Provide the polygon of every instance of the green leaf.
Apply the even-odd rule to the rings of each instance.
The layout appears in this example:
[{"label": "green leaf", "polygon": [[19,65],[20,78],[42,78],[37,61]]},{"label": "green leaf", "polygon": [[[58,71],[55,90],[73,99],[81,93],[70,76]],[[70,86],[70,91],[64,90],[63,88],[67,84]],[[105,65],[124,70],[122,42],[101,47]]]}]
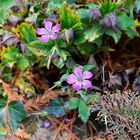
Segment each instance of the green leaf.
[{"label": "green leaf", "polygon": [[15,64],[16,63],[19,68],[24,69],[28,67],[29,65],[29,63],[27,59],[20,53],[18,49],[12,46],[8,46],[10,47],[4,48],[3,49],[0,55],[1,56],[1,60],[3,65],[10,63]]},{"label": "green leaf", "polygon": [[77,31],[75,35],[76,37],[74,39],[74,44],[77,45],[77,46],[86,42],[86,40],[82,31],[80,30],[81,31]]},{"label": "green leaf", "polygon": [[0,125],[5,126],[4,117],[4,112],[7,110],[5,108],[6,104],[6,100],[2,99],[0,99]]},{"label": "green leaf", "polygon": [[14,132],[15,132],[17,128],[20,121],[26,117],[26,113],[23,107],[23,103],[20,101],[13,101],[9,103],[8,108],[8,116],[10,127],[13,133]]},{"label": "green leaf", "polygon": [[13,6],[15,3],[16,5],[16,1],[14,0],[0,0],[0,8],[2,8],[6,10]]},{"label": "green leaf", "polygon": [[60,16],[59,14],[60,17],[60,21],[61,27],[62,29],[66,29],[73,28],[71,29],[76,30],[80,28],[81,28],[81,24],[82,24],[80,20],[80,16],[77,14],[75,14],[77,13],[65,4],[64,3],[60,10]]},{"label": "green leaf", "polygon": [[125,0],[123,4],[126,9],[129,10],[133,7],[134,0]]},{"label": "green leaf", "polygon": [[21,38],[22,38],[25,43],[30,43],[36,40],[37,40],[37,39],[34,27],[30,24],[25,22],[21,23],[20,26],[19,24],[17,28],[19,33],[20,33]]},{"label": "green leaf", "polygon": [[136,0],[137,12],[140,10],[140,0]]},{"label": "green leaf", "polygon": [[88,71],[94,69],[96,67],[93,65],[86,65],[84,66],[83,67],[83,71]]},{"label": "green leaf", "polygon": [[1,128],[0,126],[0,135],[6,135],[7,134],[6,130],[2,129]]},{"label": "green leaf", "polygon": [[[80,52],[83,56],[84,55],[89,56],[90,54],[95,52],[97,48],[93,43],[86,42],[78,46],[77,47],[77,48]],[[88,46],[88,47],[87,48],[87,46]]]},{"label": "green leaf", "polygon": [[98,101],[100,98],[100,94],[96,93],[97,94],[90,94],[86,96],[85,97],[85,98],[89,104],[92,103],[93,105],[93,102]]},{"label": "green leaf", "polygon": [[47,56],[52,48],[55,44],[56,43],[52,40],[48,41],[50,42],[44,43],[36,41],[33,42],[29,44],[27,44],[27,48],[33,53],[37,56],[40,56],[38,57],[43,56]]},{"label": "green leaf", "polygon": [[17,64],[19,68],[24,69],[26,69],[29,65],[29,63],[28,58],[27,60],[24,56],[20,56],[18,60],[17,59]]},{"label": "green leaf", "polygon": [[128,30],[126,29],[131,28],[129,27],[134,25],[134,19],[133,18],[126,15],[127,14],[121,14],[123,15],[119,15],[118,18],[118,25],[121,30]]},{"label": "green leaf", "polygon": [[25,118],[26,117],[26,113],[23,107],[23,103],[21,101],[15,100],[17,101],[13,101],[8,104],[8,106],[5,106],[5,104],[1,105],[0,108],[0,123],[4,128],[5,123],[4,120],[5,114],[8,119],[8,122],[12,132],[15,132],[16,131],[21,120]]},{"label": "green leaf", "polygon": [[61,58],[56,58],[53,60],[53,64],[57,67],[61,69],[64,65],[64,60],[60,57]]},{"label": "green leaf", "polygon": [[5,17],[7,17],[5,13],[6,11],[4,9],[0,9],[0,24],[3,24],[5,19],[7,18]]},{"label": "green leaf", "polygon": [[77,9],[77,11],[79,15],[82,22],[82,23],[87,24],[89,24],[90,20],[89,15],[89,10],[87,9],[79,8],[81,9]]},{"label": "green leaf", "polygon": [[132,39],[137,36],[138,36],[138,32],[137,32],[135,27],[131,27],[127,29],[129,30],[126,31],[127,36],[131,39]]},{"label": "green leaf", "polygon": [[100,12],[101,10],[102,15],[106,15],[104,14],[110,13],[120,7],[122,3],[120,2],[118,2],[106,0],[106,1],[103,2],[100,7]]},{"label": "green leaf", "polygon": [[64,1],[62,0],[53,0],[49,1],[51,0],[45,0],[49,2],[47,6],[47,10],[46,11],[47,15],[50,15],[50,17],[52,13],[53,15],[53,11],[57,8],[61,8],[62,5]]},{"label": "green leaf", "polygon": [[66,102],[65,103],[65,107],[70,108],[68,109],[73,110],[77,108],[78,108],[79,104],[79,99],[75,97],[71,97],[73,98],[70,98],[70,100]]},{"label": "green leaf", "polygon": [[78,109],[79,115],[85,124],[88,120],[90,115],[90,111],[86,103],[84,102],[86,101],[80,100],[79,103],[79,108]]},{"label": "green leaf", "polygon": [[86,30],[84,34],[85,34],[85,39],[86,39],[90,42],[92,42],[96,39],[103,35],[104,32],[103,31],[100,25],[99,24],[95,24],[93,27],[87,30]]},{"label": "green leaf", "polygon": [[65,115],[64,104],[63,99],[61,98],[57,98],[53,99],[51,102],[50,101],[48,105],[44,110],[48,112],[48,113],[57,117],[61,117]]},{"label": "green leaf", "polygon": [[110,36],[114,39],[115,43],[118,43],[119,39],[120,41],[121,35],[121,31],[119,29],[113,30],[107,29],[106,27],[105,31],[105,35],[106,34]]},{"label": "green leaf", "polygon": [[78,9],[77,11],[79,14],[81,19],[87,19],[85,18],[89,17],[89,13],[88,9]]},{"label": "green leaf", "polygon": [[17,48],[10,46],[6,48],[3,48],[2,52],[0,53],[1,59],[3,64],[6,64],[12,62],[16,62],[16,58],[17,58],[19,54],[19,50]]}]

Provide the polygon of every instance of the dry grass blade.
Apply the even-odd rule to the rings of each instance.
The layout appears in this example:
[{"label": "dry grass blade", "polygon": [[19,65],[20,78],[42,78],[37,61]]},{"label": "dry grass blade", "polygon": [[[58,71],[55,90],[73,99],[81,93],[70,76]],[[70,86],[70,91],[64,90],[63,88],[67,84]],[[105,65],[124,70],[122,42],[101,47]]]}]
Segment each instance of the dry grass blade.
[{"label": "dry grass blade", "polygon": [[12,90],[9,84],[8,84],[3,81],[2,82],[2,87],[6,94],[7,92],[8,96],[8,102],[15,100],[23,100],[23,97],[17,93]]},{"label": "dry grass blade", "polygon": [[38,74],[34,74],[30,73],[28,74],[28,78],[32,84],[39,88],[43,90],[45,90],[49,89],[48,83],[47,85],[43,80],[41,80],[39,75]]},{"label": "dry grass blade", "polygon": [[17,139],[15,140],[19,140],[30,139],[31,135],[32,134],[28,134],[24,129],[19,129],[21,128],[17,129],[17,131],[13,134],[11,135],[15,138]]},{"label": "dry grass blade", "polygon": [[39,95],[35,97],[31,98],[33,99],[28,100],[24,100],[25,104],[24,105],[26,111],[33,111],[31,110],[35,111],[36,110],[40,110],[44,105],[48,104],[51,99],[52,101],[52,99],[60,96],[64,96],[68,94],[66,92],[56,91],[49,91],[43,94],[44,95]]}]

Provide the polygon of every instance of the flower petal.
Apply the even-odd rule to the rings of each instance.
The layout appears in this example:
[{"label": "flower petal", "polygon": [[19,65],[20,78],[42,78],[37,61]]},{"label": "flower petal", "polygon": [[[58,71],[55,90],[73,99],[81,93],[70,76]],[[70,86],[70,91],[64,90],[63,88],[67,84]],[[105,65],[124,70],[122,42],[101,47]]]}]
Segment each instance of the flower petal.
[{"label": "flower petal", "polygon": [[78,76],[82,76],[82,71],[81,67],[75,67],[74,69],[74,73]]},{"label": "flower petal", "polygon": [[44,28],[37,28],[36,31],[37,34],[40,35],[44,35],[48,33],[46,29]]},{"label": "flower petal", "polygon": [[77,91],[82,89],[82,84],[79,82],[77,82],[73,84],[72,87],[74,90],[78,90]]},{"label": "flower petal", "polygon": [[84,88],[91,88],[92,87],[92,83],[88,80],[84,80],[83,83]]},{"label": "flower petal", "polygon": [[40,39],[41,42],[48,42],[49,40],[49,36],[47,35],[42,35]]},{"label": "flower petal", "polygon": [[57,25],[53,26],[52,31],[54,32],[58,32],[60,29],[60,24],[55,24]]},{"label": "flower petal", "polygon": [[72,84],[76,82],[77,82],[77,78],[74,74],[70,74],[66,79],[66,80],[68,84]]},{"label": "flower petal", "polygon": [[55,39],[59,36],[55,33],[54,33],[50,36],[52,39]]},{"label": "flower petal", "polygon": [[44,19],[44,24],[46,29],[49,31],[53,30],[52,29],[52,27],[53,23],[51,21],[45,20]]},{"label": "flower petal", "polygon": [[92,73],[89,71],[85,71],[83,74],[83,78],[86,79],[88,79],[92,77]]}]

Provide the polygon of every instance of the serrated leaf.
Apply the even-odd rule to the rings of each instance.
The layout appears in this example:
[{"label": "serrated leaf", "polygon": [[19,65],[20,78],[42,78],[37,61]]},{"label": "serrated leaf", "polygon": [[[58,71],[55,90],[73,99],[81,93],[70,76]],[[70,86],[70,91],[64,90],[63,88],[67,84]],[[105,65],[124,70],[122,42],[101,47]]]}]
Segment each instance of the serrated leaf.
[{"label": "serrated leaf", "polygon": [[8,123],[10,128],[12,132],[15,132],[16,131],[21,120],[25,118],[26,117],[26,113],[23,107],[23,103],[21,101],[15,100],[17,101],[13,101],[8,104],[8,107],[7,105],[5,106],[0,106],[0,123],[3,127],[5,125],[4,118],[6,117],[8,119]]},{"label": "serrated leaf", "polygon": [[90,111],[86,103],[84,102],[86,101],[80,100],[79,103],[79,108],[78,109],[79,115],[84,123],[86,123],[88,120],[90,115]]},{"label": "serrated leaf", "polygon": [[76,30],[80,28],[81,28],[81,24],[82,24],[80,20],[80,16],[77,14],[75,14],[77,13],[65,4],[64,3],[61,9],[60,7],[60,13],[59,17],[60,15],[60,21],[61,27],[62,29],[66,29],[73,28],[71,29]]},{"label": "serrated leaf", "polygon": [[34,27],[30,24],[25,22],[21,23],[21,24],[17,26],[18,32],[19,32],[21,37],[25,43],[30,43],[36,40],[37,40],[37,39]]},{"label": "serrated leaf", "polygon": [[79,99],[75,97],[71,97],[73,98],[70,98],[70,100],[66,102],[65,103],[65,107],[70,108],[68,109],[73,110],[77,108],[78,108],[79,104]]},{"label": "serrated leaf", "polygon": [[122,3],[121,2],[109,1],[105,0],[107,1],[104,1],[101,5],[100,10],[103,16],[104,15],[107,13],[110,13],[120,7]]},{"label": "serrated leaf", "polygon": [[48,112],[48,113],[57,117],[61,117],[65,115],[64,104],[63,99],[61,98],[57,98],[53,99],[51,102],[50,101],[48,105],[44,110]]}]

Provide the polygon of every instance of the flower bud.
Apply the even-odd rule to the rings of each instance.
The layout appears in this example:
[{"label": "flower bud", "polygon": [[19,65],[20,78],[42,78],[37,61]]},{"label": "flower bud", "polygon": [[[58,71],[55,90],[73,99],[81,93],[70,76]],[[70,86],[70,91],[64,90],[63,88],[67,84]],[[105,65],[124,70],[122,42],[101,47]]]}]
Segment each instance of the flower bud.
[{"label": "flower bud", "polygon": [[90,8],[89,11],[89,18],[93,20],[99,19],[101,16],[100,10],[96,8]]},{"label": "flower bud", "polygon": [[101,19],[100,24],[108,28],[114,29],[116,27],[117,23],[117,17],[115,12],[111,12],[113,13],[106,14],[102,20]]},{"label": "flower bud", "polygon": [[72,40],[73,36],[73,30],[71,28],[67,30],[64,31],[66,32],[63,32],[60,36],[62,40],[67,42],[69,45],[70,40]]}]

